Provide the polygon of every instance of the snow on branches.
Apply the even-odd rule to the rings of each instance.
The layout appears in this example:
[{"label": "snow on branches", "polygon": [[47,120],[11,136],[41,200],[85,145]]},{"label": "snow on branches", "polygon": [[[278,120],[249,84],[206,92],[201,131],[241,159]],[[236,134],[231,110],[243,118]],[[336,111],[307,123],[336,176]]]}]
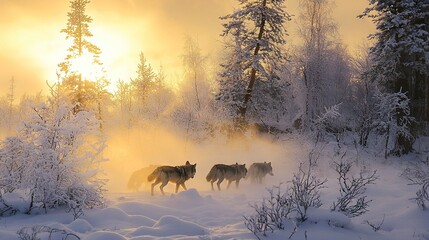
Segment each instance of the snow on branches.
[{"label": "snow on branches", "polygon": [[[30,116],[22,125],[16,137],[10,137],[0,144],[0,165],[5,166],[0,168],[0,200],[7,199],[8,194],[14,194],[19,193],[28,205],[24,211],[30,213],[35,209],[47,209],[65,205],[75,213],[75,218],[81,215],[83,208],[99,206],[103,204],[102,194],[104,190],[105,181],[99,178],[97,167],[100,162],[104,160],[101,154],[106,145],[104,136],[100,133],[100,123],[92,113],[84,111],[75,112],[73,105],[63,102],[57,104],[41,104],[34,107]],[[3,204],[0,208],[8,208],[7,204]]]}]

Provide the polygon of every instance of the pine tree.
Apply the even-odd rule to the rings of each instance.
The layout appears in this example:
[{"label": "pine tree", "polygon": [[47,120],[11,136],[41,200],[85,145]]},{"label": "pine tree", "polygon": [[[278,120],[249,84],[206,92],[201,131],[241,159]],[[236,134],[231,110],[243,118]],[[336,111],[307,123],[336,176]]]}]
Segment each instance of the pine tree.
[{"label": "pine tree", "polygon": [[86,6],[91,1],[87,0],[74,0],[70,2],[71,11],[68,14],[68,20],[66,28],[62,29],[61,32],[66,34],[66,39],[72,39],[72,45],[67,49],[68,53],[63,62],[59,63],[59,76],[62,80],[62,91],[68,96],[70,101],[77,106],[76,111],[84,109],[96,112],[98,119],[102,119],[101,103],[109,95],[106,89],[109,83],[106,78],[105,73],[99,58],[102,51],[97,46],[89,41],[89,38],[93,36],[89,29],[89,25],[93,20],[91,17],[85,14]]},{"label": "pine tree", "polygon": [[144,55],[141,51],[139,58],[139,62],[137,68],[137,77],[131,80],[131,84],[133,93],[133,97],[136,103],[135,108],[136,106],[139,115],[143,115],[143,110],[145,106],[147,98],[151,91],[153,91],[155,84],[155,74],[151,66],[147,61],[146,57]]},{"label": "pine tree", "polygon": [[[220,83],[220,92],[217,98],[223,101],[227,101],[231,105],[238,108],[235,115],[235,125],[240,128],[246,124],[246,115],[253,92],[256,80],[263,81],[270,78],[270,74],[269,67],[277,70],[285,58],[281,51],[281,47],[285,42],[286,29],[284,27],[284,23],[290,20],[290,16],[283,10],[284,0],[238,0],[240,4],[240,8],[232,13],[220,19],[229,21],[223,25],[224,29],[222,36],[232,36],[233,40],[232,45],[232,58],[227,60],[228,62],[222,65],[224,69],[221,74],[223,78]],[[243,84],[245,89],[241,90]],[[242,97],[240,100],[236,99]]]},{"label": "pine tree", "polygon": [[67,75],[71,71],[70,67],[71,63],[70,61],[79,57],[86,53],[90,53],[93,58],[93,63],[101,64],[99,61],[99,55],[101,54],[101,50],[97,46],[87,40],[94,35],[89,31],[89,25],[93,20],[91,17],[85,14],[86,6],[91,1],[87,0],[75,0],[70,2],[71,12],[68,12],[68,18],[67,27],[61,30],[61,32],[66,34],[66,39],[72,39],[72,45],[68,49],[68,54],[65,59],[65,62],[59,63],[60,70]]},{"label": "pine tree", "polygon": [[[367,17],[372,18],[377,27],[377,32],[369,37],[376,41],[374,46],[370,48],[371,54],[372,66],[368,74],[375,81],[388,93],[405,92],[410,101],[411,116],[415,118],[419,124],[427,126],[429,121],[429,22],[429,0],[369,0],[371,6],[365,10],[361,17]],[[412,139],[402,135],[397,136],[398,148],[402,149],[398,154],[406,153],[412,150]],[[405,113],[398,113],[397,118],[398,123]],[[423,128],[415,128],[421,132]]]}]

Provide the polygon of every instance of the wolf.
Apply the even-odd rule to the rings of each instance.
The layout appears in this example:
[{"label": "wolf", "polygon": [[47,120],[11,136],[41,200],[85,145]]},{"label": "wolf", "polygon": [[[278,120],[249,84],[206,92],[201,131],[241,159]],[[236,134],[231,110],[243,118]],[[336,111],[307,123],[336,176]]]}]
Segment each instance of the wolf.
[{"label": "wolf", "polygon": [[163,190],[164,186],[165,186],[170,182],[176,183],[175,193],[177,193],[180,185],[186,190],[185,182],[189,179],[194,177],[196,173],[196,164],[190,164],[189,161],[186,161],[185,165],[177,166],[161,166],[156,168],[147,178],[149,182],[155,181],[151,185],[151,195],[154,196],[154,187],[160,183],[162,183],[160,189],[163,195],[165,194]]},{"label": "wolf", "polygon": [[149,165],[149,166],[142,168],[132,173],[128,182],[128,189],[132,191],[137,192],[142,184],[144,183],[148,184],[147,180],[147,176],[155,170],[160,165]]},{"label": "wolf", "polygon": [[268,174],[272,176],[274,175],[272,167],[271,162],[267,163],[265,162],[263,163],[254,163],[249,167],[248,176],[249,177],[250,177],[251,182],[256,183],[254,182],[261,184],[266,175]]},{"label": "wolf", "polygon": [[231,184],[232,181],[235,181],[236,185],[237,189],[238,188],[240,179],[245,177],[247,173],[247,170],[244,163],[242,166],[237,163],[232,165],[218,164],[214,165],[206,177],[206,180],[211,183],[211,187],[213,191],[214,189],[213,184],[216,180],[217,182],[217,186],[219,191],[221,190],[220,185],[224,179],[228,180],[228,183],[227,188],[229,188]]}]

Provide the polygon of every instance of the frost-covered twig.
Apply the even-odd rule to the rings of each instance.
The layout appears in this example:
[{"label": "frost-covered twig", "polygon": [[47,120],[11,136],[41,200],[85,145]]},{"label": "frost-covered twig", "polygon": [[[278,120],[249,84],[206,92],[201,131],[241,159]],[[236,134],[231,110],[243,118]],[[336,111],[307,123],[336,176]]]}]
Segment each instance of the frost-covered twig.
[{"label": "frost-covered twig", "polygon": [[378,178],[376,169],[371,173],[366,174],[365,168],[360,170],[359,176],[349,176],[349,172],[352,164],[342,160],[338,162],[334,162],[335,170],[338,174],[338,182],[340,187],[339,191],[340,195],[337,199],[333,204],[331,208],[332,211],[338,211],[342,212],[351,217],[353,217],[361,215],[368,211],[368,205],[371,200],[366,200],[366,196],[365,194],[367,184],[373,184]]},{"label": "frost-covered twig", "polygon": [[[40,240],[39,234],[44,233],[49,233],[48,240],[56,239],[60,239],[58,237],[59,234],[61,239],[68,240],[80,240],[81,238],[77,235],[73,233],[68,232],[65,230],[54,228],[52,228],[48,226],[39,225],[35,225],[31,227],[24,227],[18,230],[17,233],[19,235],[19,239],[22,240]],[[57,238],[54,237],[57,236]]]},{"label": "frost-covered twig", "polygon": [[383,224],[385,219],[385,215],[383,215],[382,221],[378,224],[377,225],[372,223],[371,223],[367,220],[364,222],[366,223],[372,228],[374,232],[376,232],[381,229],[381,227]]},{"label": "frost-covered twig", "polygon": [[281,185],[266,190],[271,194],[268,198],[264,198],[261,205],[255,204],[250,206],[256,211],[256,214],[252,216],[244,216],[245,220],[245,224],[248,229],[259,239],[258,233],[262,233],[265,237],[268,230],[272,232],[276,229],[284,229],[284,222],[292,211],[292,206],[290,200],[286,194],[281,191]]},{"label": "frost-covered twig", "polygon": [[307,211],[309,207],[320,207],[322,204],[320,198],[320,189],[324,188],[323,184],[324,185],[327,181],[327,179],[321,179],[317,178],[314,174],[314,168],[316,165],[316,159],[312,157],[314,156],[312,151],[309,156],[309,160],[306,167],[302,162],[299,167],[299,172],[293,176],[292,185],[289,191],[292,206],[296,208],[297,213],[299,214],[299,221],[304,222],[307,218]]},{"label": "frost-covered twig", "polygon": [[429,167],[428,165],[424,163],[420,163],[407,168],[403,173],[402,176],[404,176],[410,183],[410,185],[416,185],[420,186],[416,193],[416,197],[411,199],[415,201],[416,201],[417,205],[424,210],[427,208],[426,203],[427,202],[429,202]]}]

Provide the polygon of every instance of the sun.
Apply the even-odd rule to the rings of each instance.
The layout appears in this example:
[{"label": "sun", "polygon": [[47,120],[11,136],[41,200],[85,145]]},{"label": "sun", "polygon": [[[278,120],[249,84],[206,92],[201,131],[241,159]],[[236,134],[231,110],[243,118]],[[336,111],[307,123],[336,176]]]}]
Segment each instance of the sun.
[{"label": "sun", "polygon": [[70,68],[71,72],[75,73],[80,76],[81,76],[82,80],[95,81],[96,81],[104,77],[105,77],[105,71],[103,70],[103,66],[95,61],[94,54],[90,53],[91,52],[84,51],[81,55],[77,57],[70,60]]}]

